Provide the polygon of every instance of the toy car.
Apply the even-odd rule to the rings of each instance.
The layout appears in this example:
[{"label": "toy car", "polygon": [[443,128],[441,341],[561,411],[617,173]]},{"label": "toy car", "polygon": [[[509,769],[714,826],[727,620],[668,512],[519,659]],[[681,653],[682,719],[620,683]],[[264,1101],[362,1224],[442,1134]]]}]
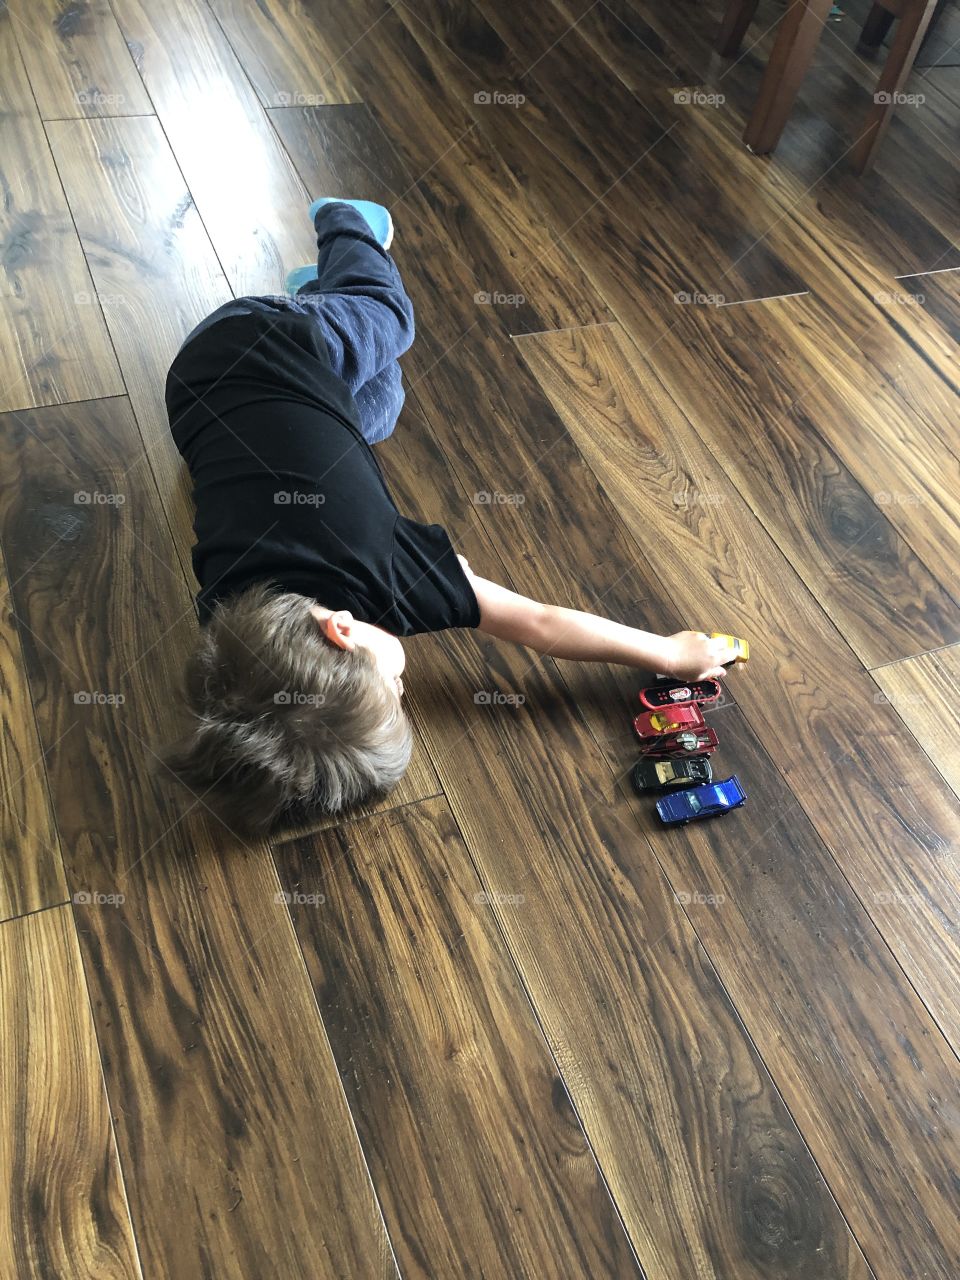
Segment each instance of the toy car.
[{"label": "toy car", "polygon": [[664,796],[656,802],[657,813],[664,823],[670,825],[681,825],[692,821],[723,814],[745,803],[746,797],[738,778],[734,775],[724,780],[680,791]]},{"label": "toy car", "polygon": [[738,637],[722,633],[711,633],[711,639],[719,639],[724,640],[731,651],[731,657],[722,664],[728,666],[738,663],[749,661],[749,646],[748,642]]},{"label": "toy car", "polygon": [[715,678],[685,683],[667,679],[641,690],[639,694],[639,700],[644,707],[653,710],[660,708],[692,703],[701,704],[714,701],[719,698],[723,688]]},{"label": "toy car", "polygon": [[692,703],[684,706],[670,707],[642,713],[634,719],[634,729],[642,740],[661,736],[666,733],[673,733],[683,730],[697,730],[704,727],[705,721],[699,706]]},{"label": "toy car", "polygon": [[659,760],[644,758],[638,761],[632,772],[633,785],[639,794],[704,784],[712,782],[712,768],[706,756],[695,756],[688,758],[679,758]]},{"label": "toy car", "polygon": [[700,731],[687,731],[662,735],[658,738],[645,740],[641,746],[641,756],[646,759],[661,759],[697,755],[712,755],[718,745],[718,737],[714,730],[707,728]]}]

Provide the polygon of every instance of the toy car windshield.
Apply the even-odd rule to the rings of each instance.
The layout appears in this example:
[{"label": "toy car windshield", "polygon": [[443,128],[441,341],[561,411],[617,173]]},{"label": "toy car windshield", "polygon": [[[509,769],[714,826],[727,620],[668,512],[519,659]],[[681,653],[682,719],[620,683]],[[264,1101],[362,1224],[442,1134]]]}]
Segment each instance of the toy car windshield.
[{"label": "toy car windshield", "polygon": [[705,721],[699,706],[694,703],[684,705],[666,707],[660,710],[643,712],[634,719],[634,728],[639,737],[647,739],[682,730],[696,730],[704,727]]},{"label": "toy car windshield", "polygon": [[659,799],[656,804],[657,813],[664,823],[670,825],[681,825],[691,821],[724,814],[745,803],[746,795],[737,777],[733,775],[727,779],[685,790],[676,790]]}]

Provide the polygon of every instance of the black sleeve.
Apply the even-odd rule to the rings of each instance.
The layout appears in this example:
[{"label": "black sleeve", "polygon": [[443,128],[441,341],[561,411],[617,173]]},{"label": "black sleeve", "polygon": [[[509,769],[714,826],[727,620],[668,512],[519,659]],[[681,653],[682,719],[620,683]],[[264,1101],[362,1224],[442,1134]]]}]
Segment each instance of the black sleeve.
[{"label": "black sleeve", "polygon": [[441,525],[424,525],[399,515],[394,532],[393,563],[395,612],[397,616],[397,635],[407,635],[463,627],[476,628],[480,621],[480,610],[474,590],[454,550],[446,530]]}]

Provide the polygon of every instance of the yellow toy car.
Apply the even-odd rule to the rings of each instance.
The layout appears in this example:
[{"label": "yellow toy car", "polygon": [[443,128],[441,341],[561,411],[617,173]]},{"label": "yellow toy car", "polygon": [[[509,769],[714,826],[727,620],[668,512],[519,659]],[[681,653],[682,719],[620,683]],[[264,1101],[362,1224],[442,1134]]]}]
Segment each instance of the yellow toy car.
[{"label": "yellow toy car", "polygon": [[722,633],[711,633],[710,639],[720,639],[726,642],[727,646],[733,654],[723,665],[746,662],[749,660],[749,645],[747,641],[735,636]]}]

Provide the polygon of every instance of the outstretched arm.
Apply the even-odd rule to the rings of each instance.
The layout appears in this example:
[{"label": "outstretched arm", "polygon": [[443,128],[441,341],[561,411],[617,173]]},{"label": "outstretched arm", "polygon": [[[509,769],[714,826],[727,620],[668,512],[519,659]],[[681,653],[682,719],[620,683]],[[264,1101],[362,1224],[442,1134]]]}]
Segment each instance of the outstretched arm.
[{"label": "outstretched arm", "polygon": [[667,637],[647,632],[589,613],[537,602],[474,574],[465,560],[460,557],[477,597],[481,615],[479,631],[529,647],[540,653],[560,658],[618,664],[660,672],[688,680],[725,675],[722,661],[728,652],[722,641],[710,639],[702,633],[687,630]]}]

